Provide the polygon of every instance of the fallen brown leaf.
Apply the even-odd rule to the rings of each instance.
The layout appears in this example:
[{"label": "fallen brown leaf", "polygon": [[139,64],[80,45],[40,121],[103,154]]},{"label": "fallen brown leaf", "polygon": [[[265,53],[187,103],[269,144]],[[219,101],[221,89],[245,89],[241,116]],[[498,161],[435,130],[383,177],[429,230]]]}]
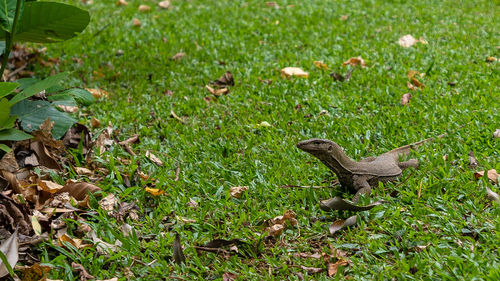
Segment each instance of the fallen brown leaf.
[{"label": "fallen brown leaf", "polygon": [[235,86],[233,74],[229,71],[226,71],[223,75],[216,80],[210,83],[210,85],[216,88],[224,88],[230,86]]},{"label": "fallen brown leaf", "polygon": [[[91,88],[84,88],[92,94],[95,99],[106,98],[110,97],[108,92],[98,88],[89,89]],[[140,21],[139,24],[140,26]]]},{"label": "fallen brown leaf", "polygon": [[418,80],[414,77],[412,77],[410,81],[411,81],[411,84],[419,88],[425,88],[425,85]]},{"label": "fallen brown leaf", "polygon": [[402,37],[398,39],[398,44],[403,47],[406,48],[408,48],[418,43],[427,44],[427,41],[422,38],[418,39],[414,38],[413,36],[408,34],[409,35],[402,36]]},{"label": "fallen brown leaf", "polygon": [[302,77],[306,78],[309,77],[309,74],[300,68],[296,67],[286,67],[281,70],[281,76],[284,77],[290,77],[294,76],[298,77]]},{"label": "fallen brown leaf", "polygon": [[191,198],[190,197],[189,203],[188,201],[186,205],[188,206],[196,209],[198,207],[198,203],[194,200]]},{"label": "fallen brown leaf", "polygon": [[74,167],[75,172],[79,175],[83,175],[88,176],[93,174],[93,172],[89,169],[82,167]]},{"label": "fallen brown leaf", "polygon": [[143,12],[147,12],[151,10],[151,7],[150,6],[141,4],[138,8],[138,11]]},{"label": "fallen brown leaf", "polygon": [[157,165],[161,167],[162,165],[163,167],[163,162],[155,155],[148,150],[147,152],[146,150],[145,156],[152,162]]},{"label": "fallen brown leaf", "polygon": [[63,186],[54,182],[46,180],[39,180],[38,182],[38,186],[44,191],[48,192],[49,193],[55,193],[62,189],[63,187]]},{"label": "fallen brown leaf", "polygon": [[349,15],[347,13],[346,15],[342,15],[340,18],[341,21],[344,21],[348,19]]},{"label": "fallen brown leaf", "polygon": [[86,182],[77,182],[72,180],[69,180],[65,183],[64,187],[57,192],[58,193],[68,192],[72,197],[79,201],[83,200],[87,197],[89,193],[91,193],[95,196],[97,196],[97,193],[102,190],[102,189],[93,184]]},{"label": "fallen brown leaf", "polygon": [[127,6],[128,4],[129,3],[125,0],[118,0],[116,3],[117,6]]},{"label": "fallen brown leaf", "polygon": [[174,60],[181,60],[185,55],[186,57],[186,54],[182,52],[178,52],[180,53],[176,53],[174,56],[173,55],[171,59]]},{"label": "fallen brown leaf", "polygon": [[350,217],[345,220],[339,220],[335,221],[330,225],[329,230],[331,235],[344,228],[355,225],[356,223],[357,216],[355,215]]},{"label": "fallen brown leaf", "polygon": [[133,18],[133,26],[138,27],[140,27],[142,24],[140,20],[136,18]]},{"label": "fallen brown leaf", "polygon": [[48,280],[47,277],[52,268],[51,266],[44,265],[40,265],[40,263],[36,263],[30,266],[16,266],[16,270],[20,270],[22,278],[20,279],[23,281]]},{"label": "fallen brown leaf", "polygon": [[407,93],[405,93],[401,98],[401,105],[406,106],[408,106],[411,98],[412,97],[411,94]]},{"label": "fallen brown leaf", "polygon": [[111,193],[99,201],[99,205],[103,210],[110,211],[114,210],[116,203],[117,205],[118,199],[114,194]]},{"label": "fallen brown leaf", "polygon": [[498,61],[499,60],[495,57],[489,56],[488,58],[487,56],[486,62],[490,62],[489,63]]},{"label": "fallen brown leaf", "polygon": [[97,128],[101,127],[101,122],[97,119],[94,117],[92,117],[91,121],[91,125],[93,128]]},{"label": "fallen brown leaf", "polygon": [[229,191],[230,191],[230,195],[235,198],[241,198],[242,195],[244,191],[248,190],[248,186],[234,186],[236,187],[231,187]]},{"label": "fallen brown leaf", "polygon": [[121,145],[125,145],[135,143],[139,141],[139,136],[140,135],[136,134],[131,137],[123,141],[120,141],[119,144]]},{"label": "fallen brown leaf", "polygon": [[313,63],[315,66],[316,67],[320,69],[328,70],[329,69],[327,65],[321,61],[314,61]]},{"label": "fallen brown leaf", "polygon": [[293,256],[301,258],[308,258],[319,259],[323,256],[319,253],[310,254],[308,253],[297,253],[293,254]]},{"label": "fallen brown leaf", "polygon": [[172,117],[173,117],[182,123],[185,124],[185,121],[176,114],[173,110],[174,109],[171,109],[171,113],[170,111]]},{"label": "fallen brown leaf", "polygon": [[223,281],[233,281],[238,279],[238,275],[234,273],[228,272],[224,272],[222,276]]},{"label": "fallen brown leaf", "polygon": [[500,201],[499,202],[500,198],[499,200],[499,194],[494,192],[488,187],[486,187],[487,195],[487,199],[488,199],[495,202],[499,203]]},{"label": "fallen brown leaf", "polygon": [[166,1],[162,1],[158,3],[158,6],[164,9],[168,9],[170,6],[171,5],[169,0],[164,0]]},{"label": "fallen brown leaf", "polygon": [[12,149],[11,151],[3,155],[3,156],[0,160],[0,171],[4,170],[9,172],[12,173],[13,173],[19,170],[19,168],[18,164],[14,155],[14,151]]},{"label": "fallen brown leaf", "polygon": [[493,132],[493,137],[496,138],[500,138],[500,129],[496,129],[494,133]]},{"label": "fallen brown leaf", "polygon": [[327,264],[327,268],[328,276],[335,276],[337,273],[339,265],[340,266],[347,266],[348,264],[349,263],[345,260],[341,259],[334,263],[329,263]]},{"label": "fallen brown leaf", "polygon": [[[495,169],[491,169],[487,171],[487,176],[489,180],[496,184],[498,184],[498,181],[499,175]],[[477,179],[484,176],[485,172],[484,171],[480,171],[475,173],[474,172],[474,177]]]},{"label": "fallen brown leaf", "polygon": [[72,269],[76,270],[79,274],[80,278],[80,280],[84,281],[90,279],[94,279],[95,277],[89,274],[86,270],[83,265],[73,262],[71,264]]},{"label": "fallen brown leaf", "polygon": [[80,109],[76,106],[60,105],[60,104],[56,106],[59,108],[63,111],[69,113],[73,113],[78,111]]},{"label": "fallen brown leaf", "polygon": [[324,269],[322,268],[316,268],[312,267],[300,266],[301,268],[302,269],[309,273],[310,274],[314,274],[324,271]]},{"label": "fallen brown leaf", "polygon": [[366,65],[365,61],[363,60],[361,56],[357,56],[359,57],[353,57],[349,59],[343,63],[344,66],[348,65],[355,66],[360,65],[361,67],[365,67]]},{"label": "fallen brown leaf", "polygon": [[[471,152],[470,150],[468,154],[469,166],[470,168],[474,168],[478,166],[478,162],[474,155],[474,153],[471,149]],[[484,171],[483,172],[484,174]]]},{"label": "fallen brown leaf", "polygon": [[279,9],[279,5],[275,2],[266,2],[266,6],[273,8]]},{"label": "fallen brown leaf", "polygon": [[[0,245],[0,250],[4,255],[6,257],[7,261],[12,268],[16,265],[19,258],[19,254],[18,251],[19,247],[18,240],[18,233],[17,228],[12,235],[7,239],[3,241]],[[3,261],[3,260],[0,259],[0,278],[9,275],[9,272]]]}]

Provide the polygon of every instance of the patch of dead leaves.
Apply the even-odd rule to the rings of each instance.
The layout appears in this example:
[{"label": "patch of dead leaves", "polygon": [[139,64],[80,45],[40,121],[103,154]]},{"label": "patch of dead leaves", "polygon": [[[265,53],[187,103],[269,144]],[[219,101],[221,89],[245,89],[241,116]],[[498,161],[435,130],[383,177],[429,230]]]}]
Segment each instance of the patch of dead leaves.
[{"label": "patch of dead leaves", "polygon": [[293,226],[297,226],[298,225],[298,221],[297,221],[295,212],[291,210],[286,210],[282,216],[278,216],[267,221],[268,227],[264,230],[269,233],[269,236],[278,236],[286,229],[286,225],[289,224]]}]

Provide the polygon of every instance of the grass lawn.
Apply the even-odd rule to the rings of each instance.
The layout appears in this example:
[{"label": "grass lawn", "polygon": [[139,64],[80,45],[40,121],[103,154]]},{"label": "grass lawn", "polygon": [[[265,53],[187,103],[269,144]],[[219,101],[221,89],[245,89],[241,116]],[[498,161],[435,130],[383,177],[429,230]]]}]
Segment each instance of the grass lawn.
[{"label": "grass lawn", "polygon": [[[102,240],[112,243],[119,239],[124,245],[112,255],[99,255],[95,249],[73,250],[42,244],[42,262],[55,265],[50,278],[69,280],[79,278],[71,268],[71,262],[81,263],[97,279],[132,276],[131,280],[171,280],[175,277],[187,280],[222,280],[223,273],[232,272],[241,280],[313,280],[341,279],[375,280],[500,280],[500,206],[485,199],[487,186],[498,193],[499,187],[486,179],[474,180],[473,172],[500,168],[500,142],[491,136],[499,126],[500,76],[499,62],[486,62],[487,56],[500,57],[499,41],[500,19],[498,1],[323,1],[276,1],[280,8],[270,7],[264,1],[202,0],[172,0],[172,9],[160,9],[154,1],[128,1],[130,5],[117,7],[115,1],[95,1],[90,5],[76,4],[89,10],[92,16],[91,24],[81,36],[61,44],[47,45],[49,56],[61,58],[56,71],[72,71],[70,85],[104,88],[111,95],[86,110],[80,121],[90,126],[91,116],[106,124],[111,122],[121,141],[138,133],[142,142],[131,146],[138,156],[131,156],[118,145],[96,158],[111,172],[98,185],[124,202],[136,202],[141,209],[139,221],[127,220],[137,234],[126,238],[119,229],[121,224],[92,202],[98,213],[90,222]],[[340,187],[328,188],[329,170],[316,159],[296,148],[297,141],[315,137],[334,140],[354,159],[376,155],[405,144],[444,133],[449,136],[423,146],[411,154],[420,161],[420,168],[405,171],[401,180],[374,188],[371,196],[362,198],[361,204],[384,198],[388,203],[358,214],[358,225],[329,236],[328,227],[333,221],[350,217],[351,212],[323,212],[317,201],[337,195],[351,196]],[[344,250],[352,264],[340,269],[335,277],[328,277],[327,272],[310,273],[301,266],[326,269],[324,259],[298,257],[298,253],[330,253],[331,249]],[[298,227],[289,227],[277,238],[264,238],[265,221],[282,214],[288,209],[297,213]],[[248,246],[239,246],[239,254],[227,255],[196,251],[194,246],[201,246],[215,238],[244,240]],[[231,70],[236,80],[229,94],[213,99],[204,86],[226,72]],[[124,175],[133,180],[136,168],[151,176],[165,193],[157,198],[144,190],[148,182],[131,180],[132,186],[127,188]],[[350,81],[334,81],[329,74],[334,71],[345,75],[350,68],[341,63],[359,55],[366,61],[366,68],[355,67]],[[181,267],[172,263],[172,248],[175,232],[179,232],[187,260]],[[279,70],[289,66],[299,67],[310,73],[308,78],[282,78]],[[427,75],[418,78],[426,87],[420,90],[408,90],[408,70],[416,70]],[[398,39],[407,34],[428,41],[405,49],[397,44]],[[249,186],[240,199],[232,198],[228,190],[234,186]],[[149,149],[164,162],[161,168],[148,160],[145,155]],[[476,169],[469,168],[468,151],[473,151],[480,164]],[[322,189],[282,188],[283,185],[325,185]],[[401,95],[411,93],[412,97],[408,106],[401,105]],[[331,70],[315,68],[313,61],[323,61]],[[139,4],[151,5],[151,12],[138,12]],[[181,60],[171,60],[179,51],[186,54]],[[70,234],[77,226],[76,222],[68,221]],[[191,198],[198,203],[198,208],[187,206]],[[131,165],[120,163],[120,158],[133,160]],[[139,27],[133,26],[133,17],[143,24]],[[39,75],[48,75],[49,70],[40,68]],[[172,110],[184,123],[172,117]],[[265,121],[272,126],[258,126]],[[175,180],[178,166],[180,179]]]}]

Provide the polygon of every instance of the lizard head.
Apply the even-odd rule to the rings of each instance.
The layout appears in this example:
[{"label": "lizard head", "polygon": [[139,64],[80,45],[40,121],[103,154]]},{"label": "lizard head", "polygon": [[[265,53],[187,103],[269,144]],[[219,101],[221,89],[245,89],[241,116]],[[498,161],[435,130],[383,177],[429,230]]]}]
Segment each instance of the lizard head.
[{"label": "lizard head", "polygon": [[313,155],[321,155],[325,153],[326,152],[334,150],[337,145],[333,142],[329,140],[323,139],[308,139],[310,140],[305,140],[298,143],[297,146],[300,149]]}]

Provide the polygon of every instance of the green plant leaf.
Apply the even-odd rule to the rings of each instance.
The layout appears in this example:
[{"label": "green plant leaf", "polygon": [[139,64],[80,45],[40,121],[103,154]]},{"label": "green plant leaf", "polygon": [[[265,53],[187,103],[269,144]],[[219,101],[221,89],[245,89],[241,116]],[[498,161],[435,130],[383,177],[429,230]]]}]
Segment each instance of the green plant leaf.
[{"label": "green plant leaf", "polygon": [[[90,20],[90,16],[88,12],[74,6],[66,4],[53,2],[30,2],[25,4],[24,11],[19,22],[19,27],[15,36],[16,41],[22,41],[42,43],[47,43],[63,41],[74,37],[85,29]],[[0,39],[4,39],[6,34],[3,29],[0,33]]]},{"label": "green plant leaf", "polygon": [[[17,0],[0,0],[0,28],[4,31],[11,32],[16,9]],[[22,1],[20,8],[20,16],[23,13],[24,1]]]},{"label": "green plant leaf", "polygon": [[6,141],[4,140],[15,141],[19,141],[28,139],[32,138],[32,136],[22,131],[12,128],[8,129],[0,130],[0,141]]},{"label": "green plant leaf", "polygon": [[9,116],[9,118],[2,124],[0,124],[0,130],[6,129],[13,128],[16,120],[17,120],[17,116]]},{"label": "green plant leaf", "polygon": [[18,83],[6,82],[0,82],[0,98],[4,97],[13,92],[19,85]]},{"label": "green plant leaf", "polygon": [[0,150],[2,150],[8,153],[11,151],[11,148],[4,144],[1,144],[0,142]]},{"label": "green plant leaf", "polygon": [[52,135],[54,139],[60,139],[66,132],[77,120],[73,118],[69,115],[56,109],[50,102],[37,100],[38,101],[24,100],[14,105],[11,109],[11,114],[16,114],[21,122],[21,125],[25,131],[30,132],[39,129],[41,124],[48,118],[55,123],[52,130]]},{"label": "green plant leaf", "polygon": [[78,88],[70,88],[72,89],[65,90],[65,91],[48,97],[49,100],[63,100],[65,96],[68,97],[72,97],[74,102],[75,101],[81,104],[87,106],[93,103],[94,103],[95,100],[92,94],[88,91],[84,89]]},{"label": "green plant leaf", "polygon": [[6,98],[2,98],[1,100],[0,98],[0,127],[9,119],[10,111],[10,106],[9,102]]},{"label": "green plant leaf", "polygon": [[32,84],[26,88],[21,92],[15,96],[10,100],[10,104],[13,105],[19,102],[20,101],[32,96],[36,94],[57,84],[59,81],[67,76],[67,73],[63,72],[49,77],[41,81]]}]

